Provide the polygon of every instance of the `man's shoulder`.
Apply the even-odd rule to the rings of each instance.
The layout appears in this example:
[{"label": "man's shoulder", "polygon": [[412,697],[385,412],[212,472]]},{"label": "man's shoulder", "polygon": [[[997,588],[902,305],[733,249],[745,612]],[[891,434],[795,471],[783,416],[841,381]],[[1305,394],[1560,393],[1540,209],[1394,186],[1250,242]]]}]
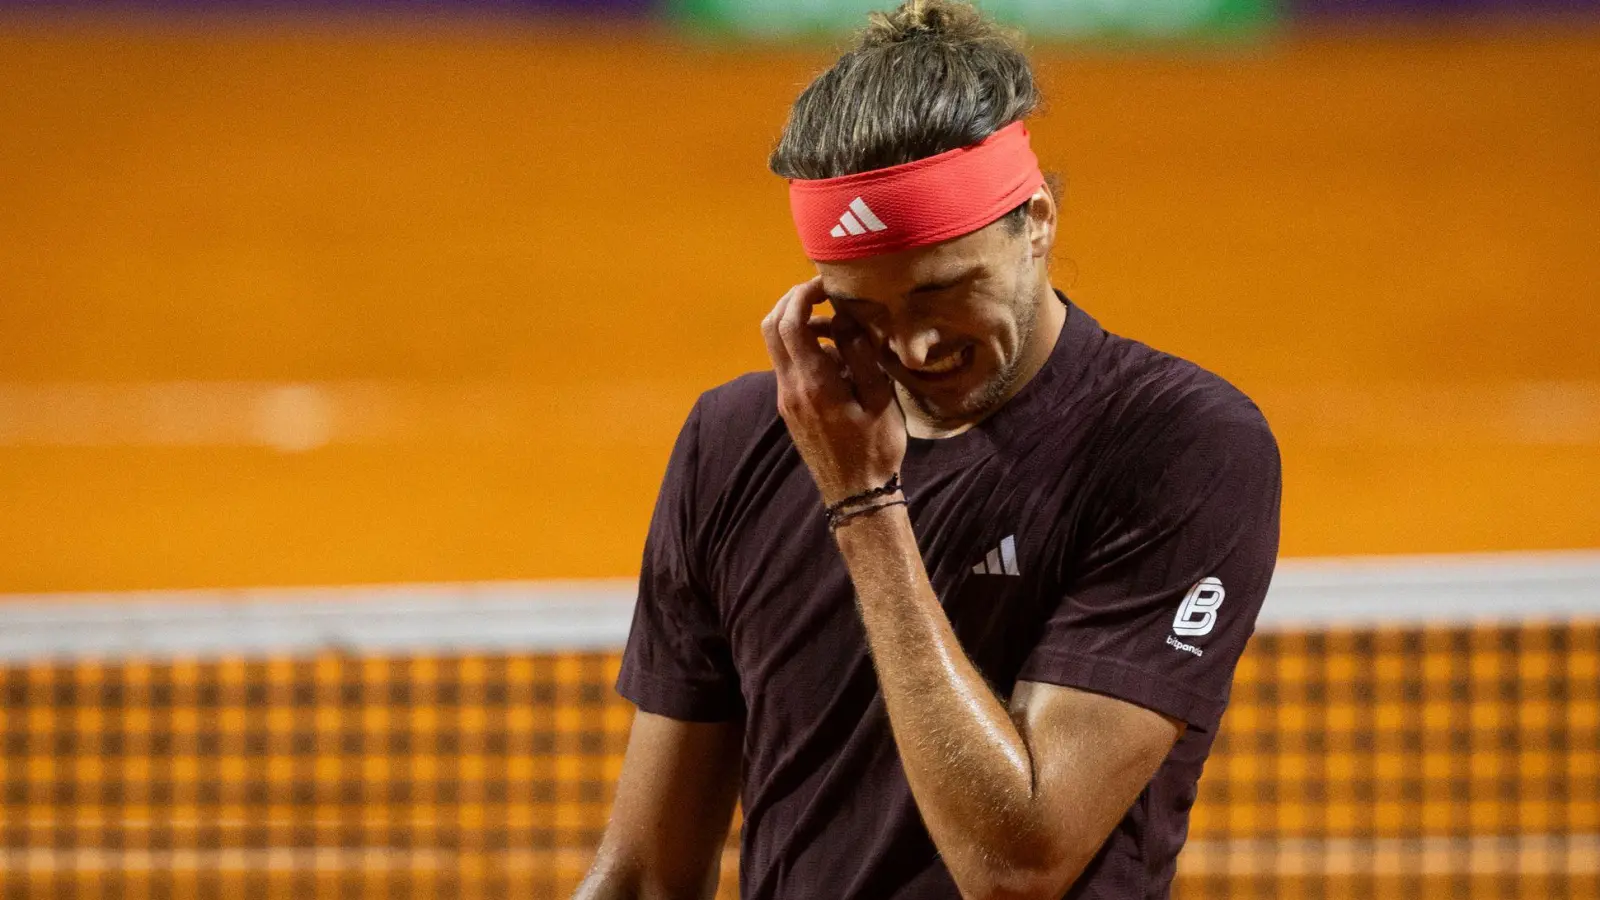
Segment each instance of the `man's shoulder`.
[{"label": "man's shoulder", "polygon": [[776,381],[771,371],[747,374],[705,391],[698,397],[680,429],[663,483],[682,487],[700,497],[716,497],[738,475],[739,469],[764,446],[772,445],[772,437],[786,438],[787,434],[776,411]]},{"label": "man's shoulder", "polygon": [[686,425],[686,431],[697,450],[703,477],[723,477],[753,445],[783,426],[776,410],[776,381],[773,371],[746,374],[704,392],[699,397]]},{"label": "man's shoulder", "polygon": [[1265,416],[1253,400],[1225,378],[1193,362],[1130,339],[1111,336],[1097,388],[1100,412],[1093,426],[1093,475],[1112,502],[1131,514],[1156,516],[1159,520],[1181,519],[1206,497],[1223,491],[1243,503],[1254,497],[1264,504],[1273,503],[1282,476],[1279,448]]},{"label": "man's shoulder", "polygon": [[1271,438],[1270,428],[1259,406],[1245,393],[1223,377],[1187,359],[1154,348],[1139,341],[1109,334],[1107,377],[1100,380],[1107,395],[1107,414],[1116,430],[1136,432],[1149,437],[1154,431],[1172,438],[1195,438],[1219,431],[1254,431]]},{"label": "man's shoulder", "polygon": [[748,373],[703,392],[697,401],[695,414],[702,446],[727,448],[743,444],[768,430],[779,421],[776,406],[776,381],[774,373],[770,370]]},{"label": "man's shoulder", "polygon": [[776,380],[774,371],[767,370],[747,373],[703,392],[698,402],[702,422],[751,423],[755,418],[776,417]]}]

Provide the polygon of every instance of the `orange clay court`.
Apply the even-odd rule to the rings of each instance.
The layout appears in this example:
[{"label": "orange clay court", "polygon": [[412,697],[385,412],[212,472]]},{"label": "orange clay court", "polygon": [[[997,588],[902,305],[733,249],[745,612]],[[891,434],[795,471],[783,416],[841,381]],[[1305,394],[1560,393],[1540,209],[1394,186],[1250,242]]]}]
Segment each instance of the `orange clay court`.
[{"label": "orange clay court", "polygon": [[[0,167],[8,213],[0,222],[0,375],[20,433],[3,437],[0,587],[7,591],[629,575],[676,426],[700,389],[764,365],[757,323],[774,296],[805,276],[778,181],[763,166],[795,85],[826,61],[826,50],[750,56],[646,35],[600,42],[488,32],[299,34],[52,31],[0,28]],[[1425,37],[1303,38],[1177,57],[1039,52],[1049,107],[1034,129],[1043,164],[1068,180],[1056,280],[1105,324],[1218,370],[1261,401],[1285,451],[1284,555],[1591,547],[1600,533],[1600,367],[1594,210],[1600,206],[1599,31]],[[79,433],[53,390],[87,383],[130,392],[309,383],[341,422],[316,454],[163,443],[159,434]],[[205,422],[224,436],[256,423]]]}]

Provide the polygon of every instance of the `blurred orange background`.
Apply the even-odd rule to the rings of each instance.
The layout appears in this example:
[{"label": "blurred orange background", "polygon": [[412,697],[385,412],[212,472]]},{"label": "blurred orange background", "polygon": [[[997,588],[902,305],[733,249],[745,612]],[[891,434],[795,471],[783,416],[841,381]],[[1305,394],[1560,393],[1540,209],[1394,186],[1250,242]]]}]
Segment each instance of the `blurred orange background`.
[{"label": "blurred orange background", "polygon": [[[491,24],[341,28],[38,26],[13,22],[0,36],[0,422],[0,592],[204,586],[631,575],[675,428],[698,392],[766,362],[755,326],[772,301],[809,271],[790,228],[783,186],[763,165],[792,97],[832,56],[831,48],[734,50],[645,31],[564,34]],[[1050,107],[1033,129],[1042,160],[1067,178],[1056,282],[1110,328],[1203,363],[1257,397],[1277,430],[1286,458],[1285,555],[1600,547],[1600,27],[1568,27],[1286,36],[1265,44],[1156,53],[1037,49]]]}]

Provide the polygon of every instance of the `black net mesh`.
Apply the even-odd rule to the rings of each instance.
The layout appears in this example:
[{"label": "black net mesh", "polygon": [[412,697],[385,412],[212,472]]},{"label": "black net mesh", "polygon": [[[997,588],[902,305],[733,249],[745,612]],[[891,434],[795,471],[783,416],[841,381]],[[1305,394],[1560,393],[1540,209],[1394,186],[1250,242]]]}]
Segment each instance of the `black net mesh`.
[{"label": "black net mesh", "polygon": [[[619,658],[611,653],[545,655],[66,661],[0,668],[0,896],[7,898],[564,898],[581,875],[603,828],[632,712],[611,690]],[[1600,884],[1600,621],[1497,626],[1261,633],[1240,665],[1231,706],[1204,777],[1175,893],[1178,898],[1598,898]],[[736,897],[730,852],[721,896]]]}]

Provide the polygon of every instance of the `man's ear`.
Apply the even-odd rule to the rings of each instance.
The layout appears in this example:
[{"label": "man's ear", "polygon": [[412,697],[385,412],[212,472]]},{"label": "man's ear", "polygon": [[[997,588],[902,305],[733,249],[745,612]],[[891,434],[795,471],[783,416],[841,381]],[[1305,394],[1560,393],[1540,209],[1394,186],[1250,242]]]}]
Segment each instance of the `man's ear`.
[{"label": "man's ear", "polygon": [[1027,210],[1027,231],[1031,247],[1031,253],[1034,258],[1048,257],[1054,244],[1057,220],[1057,207],[1051,179],[1047,178],[1046,183],[1042,184],[1029,199]]}]

